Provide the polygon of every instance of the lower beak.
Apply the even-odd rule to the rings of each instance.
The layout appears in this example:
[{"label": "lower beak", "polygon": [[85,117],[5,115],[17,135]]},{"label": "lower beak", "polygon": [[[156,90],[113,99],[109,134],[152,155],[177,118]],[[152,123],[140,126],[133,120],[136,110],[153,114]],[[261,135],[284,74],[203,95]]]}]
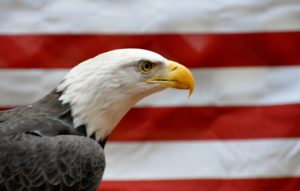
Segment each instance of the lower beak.
[{"label": "lower beak", "polygon": [[189,89],[189,96],[193,93],[194,87],[194,79],[192,74],[189,69],[182,65],[173,61],[168,61],[167,64],[167,71],[154,76],[153,78],[148,80],[147,82],[152,83],[159,83],[163,86],[167,88],[185,89]]}]

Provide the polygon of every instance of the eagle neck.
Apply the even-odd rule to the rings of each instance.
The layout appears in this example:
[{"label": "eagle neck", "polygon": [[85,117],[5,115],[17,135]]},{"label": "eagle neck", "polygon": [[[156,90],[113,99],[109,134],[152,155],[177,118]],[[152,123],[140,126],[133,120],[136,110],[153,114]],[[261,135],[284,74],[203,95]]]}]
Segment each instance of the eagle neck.
[{"label": "eagle neck", "polygon": [[107,96],[103,96],[95,94],[89,98],[89,101],[85,101],[81,102],[81,99],[76,99],[76,101],[72,101],[69,103],[71,110],[73,120],[74,128],[78,129],[83,126],[85,127],[85,132],[86,136],[90,137],[104,144],[107,138],[123,117],[133,106],[138,100],[132,99],[124,99],[124,97],[119,95],[115,95],[109,92],[108,95],[113,95],[113,97]]},{"label": "eagle neck", "polygon": [[[93,138],[98,141],[104,141],[116,126],[122,118],[141,97],[138,97],[122,92],[122,83],[118,82],[114,82],[110,76],[104,76],[112,83],[103,83],[103,80],[96,78],[99,76],[93,76],[89,73],[83,77],[84,73],[81,73],[81,78],[85,80],[79,81],[76,77],[66,79],[58,86],[57,91],[61,91],[62,93],[59,99],[63,104],[69,104],[71,108],[74,126],[76,129],[81,126],[85,126],[86,136]],[[70,83],[73,81],[81,82],[79,83]]]}]

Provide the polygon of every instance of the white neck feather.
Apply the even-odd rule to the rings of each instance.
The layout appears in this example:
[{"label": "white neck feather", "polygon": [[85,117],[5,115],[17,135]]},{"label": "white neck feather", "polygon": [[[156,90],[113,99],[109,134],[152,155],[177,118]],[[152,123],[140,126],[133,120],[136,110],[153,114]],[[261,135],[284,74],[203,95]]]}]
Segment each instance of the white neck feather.
[{"label": "white neck feather", "polygon": [[[85,61],[74,68],[67,74],[63,82],[57,87],[57,91],[63,92],[59,100],[63,102],[63,104],[67,103],[71,105],[74,126],[76,128],[82,125],[86,125],[87,136],[90,136],[95,133],[97,141],[105,139],[111,132],[123,117],[134,104],[144,97],[162,89],[161,87],[145,89],[145,84],[139,83],[135,84],[134,88],[128,85],[125,78],[130,75],[116,67],[116,70],[112,70],[112,64],[100,63],[95,64],[95,61],[98,61],[97,57],[90,60]],[[142,92],[136,92],[140,85]],[[115,77],[121,75],[122,78]]]}]

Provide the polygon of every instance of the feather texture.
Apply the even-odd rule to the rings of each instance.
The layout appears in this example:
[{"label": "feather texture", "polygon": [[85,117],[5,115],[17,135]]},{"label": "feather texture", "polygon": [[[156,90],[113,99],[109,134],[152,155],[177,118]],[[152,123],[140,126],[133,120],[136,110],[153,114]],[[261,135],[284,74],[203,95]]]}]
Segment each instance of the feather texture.
[{"label": "feather texture", "polygon": [[97,189],[103,174],[105,163],[103,148],[94,140],[84,136],[81,132],[76,130],[73,126],[72,117],[70,113],[70,108],[68,104],[65,105],[58,101],[59,93],[53,92],[41,100],[32,105],[3,112],[0,112],[0,190],[6,191],[31,190],[87,190],[93,191]]}]

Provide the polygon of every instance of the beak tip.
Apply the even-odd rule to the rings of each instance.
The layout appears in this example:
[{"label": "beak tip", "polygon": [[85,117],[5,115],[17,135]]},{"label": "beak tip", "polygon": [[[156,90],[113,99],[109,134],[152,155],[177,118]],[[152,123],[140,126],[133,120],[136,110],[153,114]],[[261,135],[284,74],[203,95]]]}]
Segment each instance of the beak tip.
[{"label": "beak tip", "polygon": [[176,62],[169,60],[169,64],[168,66],[170,74],[171,72],[171,77],[170,79],[175,82],[178,82],[169,87],[180,89],[184,89],[189,90],[189,96],[190,98],[194,90],[194,83],[195,83],[193,75],[189,69],[182,65]]},{"label": "beak tip", "polygon": [[190,98],[192,96],[194,89],[194,87],[190,87],[192,88],[189,88],[189,93],[188,97]]}]

